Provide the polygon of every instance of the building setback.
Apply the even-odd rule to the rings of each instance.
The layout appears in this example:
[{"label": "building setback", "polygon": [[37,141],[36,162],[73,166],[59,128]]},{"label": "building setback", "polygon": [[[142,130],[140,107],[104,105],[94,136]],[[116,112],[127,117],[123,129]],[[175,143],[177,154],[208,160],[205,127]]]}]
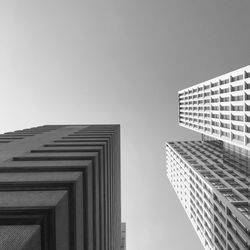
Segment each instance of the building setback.
[{"label": "building setback", "polygon": [[205,249],[223,250],[227,249],[231,250],[235,249],[244,250],[250,249],[250,156],[249,152],[250,124],[248,120],[250,116],[250,97],[250,89],[248,85],[250,81],[250,67],[248,66],[178,92],[179,100],[179,124],[202,134],[202,141],[167,142],[166,147],[167,176],[187,214]]},{"label": "building setback", "polygon": [[120,125],[48,125],[29,129],[26,129],[0,135],[0,244],[0,249],[73,250],[116,250],[120,248],[121,240],[120,169]]}]

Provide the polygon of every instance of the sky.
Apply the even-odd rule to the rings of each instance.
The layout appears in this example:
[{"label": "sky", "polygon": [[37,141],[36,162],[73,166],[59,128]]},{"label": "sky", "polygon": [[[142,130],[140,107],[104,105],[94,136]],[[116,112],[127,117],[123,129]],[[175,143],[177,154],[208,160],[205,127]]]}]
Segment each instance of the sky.
[{"label": "sky", "polygon": [[108,0],[104,1],[88,0],[7,0],[0,0],[0,76],[1,96],[0,100],[1,120],[0,133],[45,124],[70,124],[115,123],[121,124],[122,204],[122,218],[127,224],[127,250],[181,250],[185,249],[200,250],[202,246],[166,176],[165,167],[165,142],[201,138],[197,134],[179,126],[178,121],[177,91],[249,64],[250,24],[250,0]]}]

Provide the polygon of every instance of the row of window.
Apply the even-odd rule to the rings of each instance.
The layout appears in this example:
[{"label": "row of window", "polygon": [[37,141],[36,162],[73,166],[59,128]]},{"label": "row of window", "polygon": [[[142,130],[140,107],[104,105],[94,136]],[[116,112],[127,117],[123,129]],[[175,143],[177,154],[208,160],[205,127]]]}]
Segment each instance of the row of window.
[{"label": "row of window", "polygon": [[[249,146],[250,144],[250,137],[246,135],[248,134],[249,132],[249,128],[247,128],[244,132],[240,126],[236,126],[232,128],[231,132],[226,131],[222,130],[225,128],[221,127],[218,127],[214,122],[212,126],[212,124],[208,122],[203,122],[190,118],[184,120],[184,118],[180,120],[180,124],[193,130],[196,130],[202,133],[206,133],[208,135],[227,140],[234,141],[239,145],[244,146]],[[237,134],[235,134],[239,132],[241,132],[241,133],[245,132],[247,134],[245,135]]]},{"label": "row of window", "polygon": [[211,109],[210,106],[206,107],[188,106],[189,107],[180,106],[179,110],[181,111],[179,112],[183,112],[187,110],[197,111],[195,110],[201,111],[206,110],[210,110],[233,111],[246,111],[246,112],[250,111],[250,105],[245,104],[245,110],[243,105],[237,105],[221,106],[223,105],[217,106],[211,106]]},{"label": "row of window", "polygon": [[[225,114],[221,114],[211,113],[211,117],[210,114],[204,114],[204,117],[208,119],[205,120],[216,119],[218,119],[230,121],[230,120],[233,121],[245,122],[249,123],[250,121],[250,116],[246,115],[242,115],[228,114],[230,115]],[[202,116],[202,114],[199,114],[190,112],[187,114],[180,114],[180,119],[185,120],[193,121],[197,123],[199,118],[199,123],[201,123],[205,122],[205,121]]]},{"label": "row of window", "polygon": [[243,100],[247,101],[250,100],[250,95],[248,94],[244,94],[246,95],[233,95],[217,97],[212,97],[208,99],[197,100],[193,100],[181,101],[179,103],[180,106],[195,105],[200,105],[207,104],[212,103],[210,104],[228,102],[245,101]]},{"label": "row of window", "polygon": [[[214,121],[206,121],[205,119],[204,123],[205,125],[209,125],[223,128],[230,129],[237,131],[243,132],[250,133],[250,128],[249,126],[237,125],[236,125],[232,123],[226,123]],[[190,118],[186,118],[186,120],[193,121],[197,123],[203,124],[203,120],[198,119],[200,120]],[[212,116],[213,118],[217,118],[218,117]],[[245,126],[245,130],[244,128]],[[227,133],[226,131],[225,133]],[[223,130],[222,131],[223,133]]]},{"label": "row of window", "polygon": [[248,79],[250,76],[250,72],[244,71],[244,74],[242,74],[235,76],[230,76],[229,78],[225,79],[219,79],[218,81],[209,83],[207,84],[200,84],[200,86],[195,87],[188,90],[183,91],[183,93],[180,93],[180,96],[189,94],[196,93],[207,90],[211,88],[219,86],[230,83],[231,82],[239,81],[245,79],[243,78]]},{"label": "row of window", "polygon": [[[203,125],[203,121],[202,121],[195,119],[189,118],[188,120],[187,118],[185,122],[184,119],[181,123],[185,124],[184,125],[193,127],[197,129],[202,130],[209,132],[212,131],[212,133],[220,134],[222,136],[226,136],[230,137],[230,132],[228,131],[223,130],[226,129],[232,130],[232,139],[238,139],[244,141],[244,136],[239,135],[239,137],[235,136],[237,135],[233,133],[233,131],[240,132],[250,133],[250,128],[247,126],[245,126],[245,130],[244,131],[244,126],[240,125],[236,125],[230,124],[215,122],[216,121],[209,122],[211,121],[204,121],[204,127]],[[212,128],[211,130],[210,126],[216,127],[218,128]],[[220,132],[219,129],[219,128],[221,128]]]},{"label": "row of window", "polygon": [[245,85],[231,86],[227,88],[221,88],[216,90],[212,90],[208,92],[206,92],[199,94],[195,94],[195,92],[186,95],[184,94],[179,94],[179,101],[194,99],[197,99],[211,96],[221,94],[232,92],[241,91],[250,89],[250,83],[246,83],[245,81]]}]

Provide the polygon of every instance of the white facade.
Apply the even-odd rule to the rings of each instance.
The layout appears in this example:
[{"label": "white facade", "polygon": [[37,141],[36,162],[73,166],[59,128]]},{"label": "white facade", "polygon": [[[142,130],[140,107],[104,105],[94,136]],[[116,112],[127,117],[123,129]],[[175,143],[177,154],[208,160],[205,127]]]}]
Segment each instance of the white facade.
[{"label": "white facade", "polygon": [[222,145],[218,142],[206,142],[198,141],[194,142],[171,142],[166,144],[167,175],[189,218],[205,249],[216,249],[214,250],[234,249],[245,250],[250,249],[250,206],[249,202],[250,194],[250,179],[249,177],[250,167],[245,168],[246,164],[250,164],[247,158],[237,159],[238,155],[224,149]]},{"label": "white facade", "polygon": [[167,176],[188,216],[205,249],[214,250],[250,250],[250,244],[250,65],[242,68],[193,86],[182,90],[178,92],[179,104],[179,125],[201,133],[207,141],[172,142],[166,143]]},{"label": "white facade", "polygon": [[191,129],[195,131],[232,144],[246,149],[250,149],[250,65],[204,82],[182,90],[178,92],[179,102],[179,125]]}]

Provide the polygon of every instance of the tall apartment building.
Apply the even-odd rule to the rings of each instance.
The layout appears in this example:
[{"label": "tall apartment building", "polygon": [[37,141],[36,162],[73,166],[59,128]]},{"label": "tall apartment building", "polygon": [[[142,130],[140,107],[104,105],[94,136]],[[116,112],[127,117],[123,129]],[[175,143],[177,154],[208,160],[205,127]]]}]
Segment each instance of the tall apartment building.
[{"label": "tall apartment building", "polygon": [[126,250],[126,223],[122,223],[121,226],[121,250]]},{"label": "tall apartment building", "polygon": [[242,68],[193,86],[182,90],[178,92],[179,100],[179,125],[191,129],[195,131],[226,142],[244,149],[250,149],[250,65]]},{"label": "tall apartment building", "polygon": [[118,250],[121,245],[120,167],[120,125],[49,125],[7,133],[0,135],[0,250],[7,250],[13,249],[20,250]]},{"label": "tall apartment building", "polygon": [[250,65],[235,71],[179,91],[179,125],[193,130],[202,134],[203,141],[166,142],[167,168],[167,175],[189,218],[205,249],[211,249],[222,250],[227,249],[231,250],[235,249],[239,250],[250,249],[250,125]]}]

